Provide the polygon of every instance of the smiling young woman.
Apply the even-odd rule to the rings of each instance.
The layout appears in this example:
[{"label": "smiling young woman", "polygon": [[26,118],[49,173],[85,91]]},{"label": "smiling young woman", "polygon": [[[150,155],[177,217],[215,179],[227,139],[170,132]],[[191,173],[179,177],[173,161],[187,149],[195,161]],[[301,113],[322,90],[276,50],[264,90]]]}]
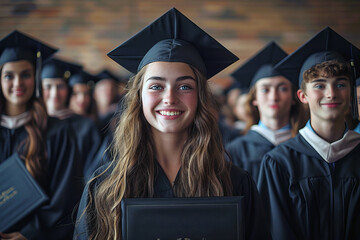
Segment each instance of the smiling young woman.
[{"label": "smiling young woman", "polygon": [[227,162],[217,123],[216,105],[208,84],[207,80],[237,60],[235,56],[175,9],[171,9],[156,21],[122,45],[112,51],[109,56],[131,72],[136,73],[128,83],[128,90],[124,98],[121,116],[114,134],[112,149],[112,162],[99,171],[85,188],[78,212],[79,220],[74,239],[121,239],[121,202],[123,198],[186,197],[245,196],[245,213],[246,223],[244,235],[248,239],[267,239],[268,235],[266,223],[263,231],[257,231],[257,226],[264,225],[263,210],[255,184],[247,173]]}]

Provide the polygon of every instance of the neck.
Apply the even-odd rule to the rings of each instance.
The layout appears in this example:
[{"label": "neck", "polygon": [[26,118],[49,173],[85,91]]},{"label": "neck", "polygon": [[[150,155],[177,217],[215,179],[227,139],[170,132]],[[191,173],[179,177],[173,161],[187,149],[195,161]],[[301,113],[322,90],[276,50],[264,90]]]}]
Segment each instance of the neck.
[{"label": "neck", "polygon": [[173,183],[179,170],[181,166],[181,155],[183,150],[183,146],[187,136],[183,135],[179,136],[179,134],[158,134],[153,131],[155,144],[157,161],[163,169],[167,176],[170,182]]},{"label": "neck", "polygon": [[266,118],[264,119],[260,119],[263,124],[267,127],[272,130],[278,130],[284,127],[289,124],[289,118],[280,119],[270,118]]},{"label": "neck", "polygon": [[25,112],[26,112],[26,105],[19,106],[17,105],[12,105],[8,103],[6,103],[5,110],[6,115],[11,116],[16,116],[21,114]]},{"label": "neck", "polygon": [[335,121],[311,121],[311,125],[314,130],[319,136],[325,140],[330,143],[334,142],[342,138],[345,130],[345,126],[344,119],[339,119]]}]

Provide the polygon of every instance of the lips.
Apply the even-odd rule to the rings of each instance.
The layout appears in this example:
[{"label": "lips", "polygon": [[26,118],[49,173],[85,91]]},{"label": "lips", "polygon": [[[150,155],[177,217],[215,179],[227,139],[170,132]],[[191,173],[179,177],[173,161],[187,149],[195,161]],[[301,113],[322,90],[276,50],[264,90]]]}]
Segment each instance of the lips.
[{"label": "lips", "polygon": [[23,96],[25,94],[25,90],[21,89],[15,89],[14,91],[13,89],[13,94],[16,96]]},{"label": "lips", "polygon": [[339,103],[323,103],[322,105],[329,108],[335,108],[339,106],[341,104]]}]

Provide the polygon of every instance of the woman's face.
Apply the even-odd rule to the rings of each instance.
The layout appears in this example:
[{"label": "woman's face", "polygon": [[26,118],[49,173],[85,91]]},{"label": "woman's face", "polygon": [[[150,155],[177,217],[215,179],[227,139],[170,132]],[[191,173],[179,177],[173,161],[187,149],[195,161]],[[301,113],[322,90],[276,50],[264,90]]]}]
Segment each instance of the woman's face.
[{"label": "woman's face", "polygon": [[70,109],[74,111],[77,114],[82,115],[86,115],[91,103],[91,95],[89,87],[85,84],[75,84],[73,87],[72,95],[70,99]]},{"label": "woman's face", "polygon": [[35,82],[34,69],[32,64],[28,61],[24,60],[19,61],[4,63],[1,73],[1,89],[5,98],[7,108],[11,108],[13,109],[18,108],[22,108],[26,109],[27,104],[33,95],[35,87]]},{"label": "woman's face", "polygon": [[42,81],[43,96],[48,112],[50,113],[61,110],[66,108],[66,103],[68,95],[68,88],[65,82],[62,78],[43,78]]},{"label": "woman's face", "polygon": [[142,92],[142,106],[145,118],[154,130],[161,133],[184,133],[189,126],[193,123],[196,114],[198,102],[198,88],[195,74],[188,64],[177,62],[153,62],[147,66],[143,81]]}]

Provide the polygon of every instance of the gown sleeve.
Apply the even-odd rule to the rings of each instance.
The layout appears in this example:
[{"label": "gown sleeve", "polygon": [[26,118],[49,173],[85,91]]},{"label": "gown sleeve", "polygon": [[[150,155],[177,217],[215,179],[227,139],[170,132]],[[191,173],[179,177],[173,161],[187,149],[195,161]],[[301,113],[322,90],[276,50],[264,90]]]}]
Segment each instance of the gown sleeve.
[{"label": "gown sleeve", "polygon": [[258,188],[263,201],[267,218],[267,222],[270,222],[270,230],[273,239],[285,240],[286,239],[299,239],[300,233],[294,228],[296,225],[293,221],[293,207],[291,207],[291,201],[288,193],[289,185],[289,175],[282,166],[275,161],[267,153],[262,160],[258,182]]},{"label": "gown sleeve", "polygon": [[246,172],[236,166],[232,166],[231,172],[231,176],[233,187],[233,196],[245,196],[245,205],[244,209],[245,213],[245,239],[249,240],[262,239],[270,239],[269,225],[266,219],[262,202],[254,181],[250,175]]},{"label": "gown sleeve", "polygon": [[47,136],[47,154],[48,158],[47,187],[45,191],[50,199],[38,209],[36,211],[30,220],[21,228],[20,233],[29,239],[71,239],[74,228],[74,208],[80,199],[81,194],[83,187],[83,183],[82,166],[78,158],[75,139],[69,133],[65,127],[57,124],[55,128],[49,130]]}]

